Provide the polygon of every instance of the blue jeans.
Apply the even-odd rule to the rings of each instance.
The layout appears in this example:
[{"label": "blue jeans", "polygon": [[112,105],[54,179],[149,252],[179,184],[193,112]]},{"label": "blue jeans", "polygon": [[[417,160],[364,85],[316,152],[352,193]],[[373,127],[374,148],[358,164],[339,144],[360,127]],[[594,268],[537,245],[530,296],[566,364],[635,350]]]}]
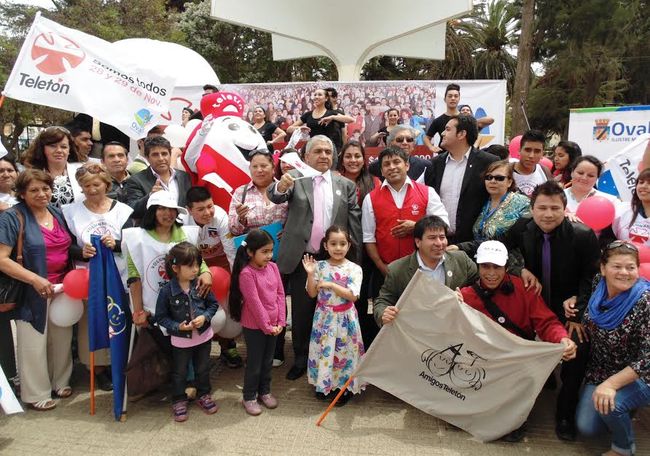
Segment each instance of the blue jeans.
[{"label": "blue jeans", "polygon": [[598,436],[608,430],[612,433],[612,442],[611,449],[623,455],[633,455],[636,449],[630,414],[632,410],[641,408],[650,404],[650,386],[640,379],[619,389],[616,393],[614,410],[606,415],[600,414],[594,407],[592,396],[594,391],[598,385],[592,384],[586,384],[581,395],[577,410],[576,422],[579,432],[583,435],[589,437]]}]

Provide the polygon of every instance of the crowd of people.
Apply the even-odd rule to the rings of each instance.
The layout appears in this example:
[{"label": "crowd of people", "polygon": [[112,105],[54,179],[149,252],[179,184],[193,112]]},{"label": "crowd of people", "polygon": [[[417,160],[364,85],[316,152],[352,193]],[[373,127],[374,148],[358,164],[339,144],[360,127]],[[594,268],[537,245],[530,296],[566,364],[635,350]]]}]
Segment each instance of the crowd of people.
[{"label": "crowd of people", "polygon": [[[630,415],[650,402],[650,283],[639,275],[639,244],[650,245],[650,169],[640,173],[631,205],[621,203],[611,227],[596,233],[575,217],[577,204],[602,192],[594,188],[603,166],[599,159],[582,153],[578,144],[562,141],[554,150],[553,170],[539,164],[546,146],[544,134],[531,130],[522,135],[519,161],[508,160],[506,148],[498,149],[499,156],[474,147],[482,120],[457,110],[461,96],[457,85],[451,83],[446,92],[448,112],[430,122],[442,139],[436,146],[430,143],[436,132],[425,136],[435,155],[430,161],[411,156],[420,132],[409,123],[400,123],[396,111],[405,107],[432,116],[431,95],[415,89],[407,94],[392,86],[392,95],[377,104],[386,106],[387,122],[364,139],[341,128],[357,121],[351,94],[346,92],[338,105],[336,90],[317,88],[308,106],[275,92],[273,106],[255,108],[250,121],[271,142],[300,128],[311,136],[299,154],[319,175],[307,179],[278,158],[282,153],[263,148],[248,154],[252,182],[234,190],[229,208],[216,207],[207,189],[191,185],[188,174],[174,166],[172,147],[156,127],[140,144],[141,156],[129,166],[126,148],[118,142],[104,143],[100,160],[87,158],[92,144],[86,131],[53,126],[42,131],[22,157],[23,171],[10,158],[0,158],[0,272],[24,284],[24,295],[14,310],[0,313],[2,368],[19,389],[22,401],[37,410],[50,410],[71,394],[73,328],[60,328],[48,320],[48,304],[68,270],[85,267],[96,252],[90,241],[91,234],[101,234],[101,242],[112,250],[131,297],[133,321],[139,332],[147,331],[172,361],[171,393],[174,420],[187,421],[190,396],[205,413],[213,414],[219,408],[210,391],[209,360],[213,338],[219,343],[223,360],[232,368],[242,367],[236,340],[219,338],[209,323],[221,306],[241,325],[247,350],[242,403],[247,414],[256,415],[279,405],[271,390],[273,368],[283,364],[287,314],[286,295],[290,295],[293,364],[286,375],[292,381],[306,375],[318,399],[329,400],[342,389],[341,406],[366,386],[348,380],[380,328],[400,318],[396,303],[417,269],[458,293],[458,298],[520,337],[564,344],[556,411],[556,434],[562,440],[574,440],[578,432],[588,437],[608,430],[612,436],[610,455],[629,455],[636,451]],[[232,273],[228,300],[221,302],[213,296],[210,266],[223,267]],[[105,374],[111,358],[105,353],[96,356],[98,385],[110,390],[110,379]],[[80,321],[77,333],[78,357],[87,366],[88,326]],[[367,166],[364,141],[385,144],[373,166]],[[300,113],[278,128],[271,111]],[[275,222],[284,226],[278,241],[261,228]],[[524,425],[503,438],[510,441],[522,440]],[[10,322],[15,319],[17,350],[15,355]],[[553,373],[546,384],[553,389],[557,381]],[[234,236],[245,236],[238,248]],[[280,244],[274,261],[274,242]]]}]

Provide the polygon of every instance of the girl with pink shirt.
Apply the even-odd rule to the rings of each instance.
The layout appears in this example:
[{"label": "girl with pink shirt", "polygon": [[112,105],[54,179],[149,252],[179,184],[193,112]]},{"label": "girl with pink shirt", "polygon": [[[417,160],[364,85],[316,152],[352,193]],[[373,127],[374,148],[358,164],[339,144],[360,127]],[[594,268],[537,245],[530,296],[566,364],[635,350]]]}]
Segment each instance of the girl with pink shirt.
[{"label": "girl with pink shirt", "polygon": [[280,274],[276,264],[271,262],[274,244],[271,236],[265,231],[258,229],[252,229],[237,251],[233,266],[229,299],[229,309],[231,317],[236,321],[240,321],[243,328],[243,334],[247,347],[248,357],[245,371],[243,393],[243,406],[248,414],[256,416],[262,413],[259,401],[267,408],[272,409],[277,407],[278,401],[271,393],[271,374],[273,358],[277,336],[285,325],[285,296]]}]

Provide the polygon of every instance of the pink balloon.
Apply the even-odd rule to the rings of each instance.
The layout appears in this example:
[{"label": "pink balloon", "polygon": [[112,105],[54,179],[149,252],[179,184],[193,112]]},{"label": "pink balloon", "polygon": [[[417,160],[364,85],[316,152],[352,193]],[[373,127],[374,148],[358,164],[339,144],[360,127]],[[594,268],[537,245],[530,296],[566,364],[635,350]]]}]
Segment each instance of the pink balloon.
[{"label": "pink balloon", "polygon": [[605,197],[599,196],[594,196],[584,199],[578,206],[576,212],[576,216],[580,218],[584,223],[595,231],[599,231],[610,225],[614,219],[615,215],[615,207],[613,203]]},{"label": "pink balloon", "polygon": [[644,278],[650,280],[650,263],[641,263],[639,267],[639,275]]},{"label": "pink balloon", "polygon": [[650,247],[649,247],[644,244],[633,242],[632,244],[637,247],[637,248],[639,252],[639,259],[640,263],[650,263]]},{"label": "pink balloon", "polygon": [[546,167],[549,171],[551,170],[553,166],[553,162],[547,157],[542,157],[541,161],[540,159],[540,164]]},{"label": "pink balloon", "polygon": [[508,147],[509,153],[511,158],[518,158],[520,157],[519,152],[520,151],[522,135],[518,135],[511,139],[511,140]]}]

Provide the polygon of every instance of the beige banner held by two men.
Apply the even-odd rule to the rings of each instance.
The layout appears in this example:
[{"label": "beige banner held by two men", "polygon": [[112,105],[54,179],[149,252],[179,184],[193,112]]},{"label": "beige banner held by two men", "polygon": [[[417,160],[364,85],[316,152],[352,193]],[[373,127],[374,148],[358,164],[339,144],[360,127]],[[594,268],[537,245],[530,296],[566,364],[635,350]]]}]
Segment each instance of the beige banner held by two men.
[{"label": "beige banner held by two men", "polygon": [[363,383],[373,384],[425,412],[463,429],[481,441],[495,440],[522,425],[527,418],[544,383],[562,357],[563,345],[526,340],[512,334],[483,314],[459,302],[454,292],[418,271],[398,301],[399,315],[390,325],[384,326],[356,370],[354,376]]}]

